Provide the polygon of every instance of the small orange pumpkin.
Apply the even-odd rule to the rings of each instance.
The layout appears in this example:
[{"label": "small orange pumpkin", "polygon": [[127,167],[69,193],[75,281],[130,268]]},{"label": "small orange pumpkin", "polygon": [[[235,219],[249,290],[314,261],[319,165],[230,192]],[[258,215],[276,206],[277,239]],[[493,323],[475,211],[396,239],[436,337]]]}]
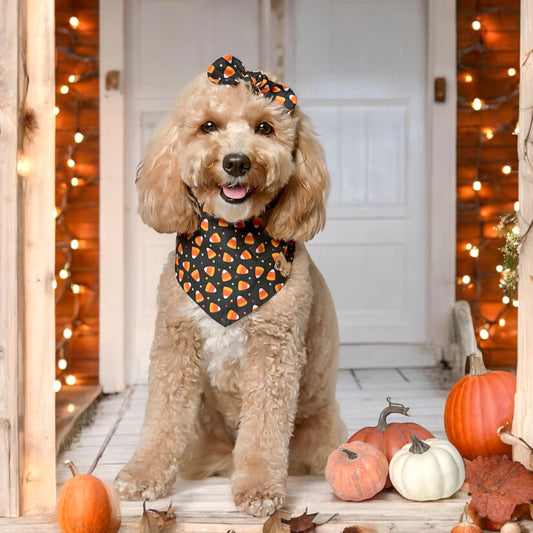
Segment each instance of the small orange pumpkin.
[{"label": "small orange pumpkin", "polygon": [[74,476],[67,481],[60,492],[57,507],[57,520],[63,533],[117,533],[121,525],[120,502],[118,494],[114,489],[91,474],[80,474],[71,461],[64,461]]},{"label": "small orange pumpkin", "polygon": [[363,442],[355,441],[343,445],[332,452],[329,456],[325,471],[326,479],[338,498],[348,501],[361,501],[371,498],[384,488],[388,472],[388,462],[384,453],[374,446]]},{"label": "small orange pumpkin", "polygon": [[[393,455],[406,444],[411,442],[410,436],[413,434],[423,440],[435,437],[432,433],[420,425],[413,422],[405,422],[387,423],[387,417],[392,414],[401,414],[407,416],[409,408],[401,404],[392,402],[389,396],[387,399],[389,405],[382,410],[379,416],[377,425],[372,427],[365,427],[359,430],[348,439],[348,442],[359,441],[366,442],[373,445],[382,451],[390,462]],[[392,485],[388,476],[385,487],[391,487]]]},{"label": "small orange pumpkin", "polygon": [[452,528],[450,533],[482,533],[482,530],[478,525],[474,524],[466,523],[467,522],[458,524]]},{"label": "small orange pumpkin", "polygon": [[449,441],[456,447],[464,458],[472,460],[479,456],[502,455],[511,456],[512,448],[500,440],[498,430],[501,426],[510,425],[512,421],[514,408],[514,397],[516,390],[516,376],[506,371],[488,371],[479,355],[473,354],[469,356],[470,372],[456,383],[452,388],[449,394],[445,405],[444,414],[445,431]]}]

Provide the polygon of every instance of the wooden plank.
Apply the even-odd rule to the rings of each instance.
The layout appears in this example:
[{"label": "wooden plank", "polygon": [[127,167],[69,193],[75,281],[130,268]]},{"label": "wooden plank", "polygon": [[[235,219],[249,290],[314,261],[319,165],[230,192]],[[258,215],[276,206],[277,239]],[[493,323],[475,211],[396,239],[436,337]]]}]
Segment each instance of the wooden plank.
[{"label": "wooden plank", "polygon": [[[530,230],[533,219],[533,134],[532,130],[533,118],[533,0],[521,0],[521,61],[519,119],[520,128],[518,140],[519,168],[519,197],[520,207],[519,216],[520,234],[527,237],[521,243],[519,269],[519,301],[523,304],[529,303],[533,298],[533,234]],[[517,389],[513,422],[513,433],[518,437],[533,445],[533,385],[533,311],[530,305],[524,305],[518,309],[518,342]],[[532,454],[530,450],[516,443],[513,447],[513,459],[520,462],[529,469],[533,469]]]},{"label": "wooden plank", "polygon": [[[124,160],[124,97],[123,93],[124,73],[124,0],[118,0],[113,2],[100,2],[100,118],[100,295],[100,328],[99,371],[100,383],[105,393],[122,391],[126,384],[125,365],[125,304],[124,283],[121,276],[118,283],[116,272],[124,272],[125,249]],[[105,82],[106,76],[109,71],[118,71],[120,87],[106,87]],[[133,184],[133,176],[126,182]]]},{"label": "wooden plank", "polygon": [[2,219],[0,225],[0,271],[5,282],[0,291],[0,391],[0,473],[0,516],[17,516],[19,512],[18,490],[19,492],[18,399],[16,385],[18,381],[18,370],[20,362],[20,337],[17,325],[19,296],[18,289],[18,243],[19,229],[18,222],[20,198],[18,191],[17,162],[18,134],[18,124],[19,42],[17,32],[13,29],[19,26],[18,2],[14,0],[0,0],[0,63],[2,67],[0,71],[0,211]]},{"label": "wooden plank", "polygon": [[23,138],[22,151],[28,166],[22,177],[23,197],[22,217],[23,225],[22,265],[23,269],[23,308],[22,313],[24,374],[23,381],[24,412],[22,448],[24,452],[21,493],[23,514],[48,512],[55,508],[55,397],[52,385],[55,377],[54,294],[52,284],[54,278],[55,226],[52,214],[55,203],[54,193],[55,152],[54,148],[55,126],[53,110],[55,98],[54,50],[54,0],[26,0],[20,2],[25,54],[25,72],[27,76],[27,90],[23,97],[23,108],[33,112],[37,126],[31,135]]}]

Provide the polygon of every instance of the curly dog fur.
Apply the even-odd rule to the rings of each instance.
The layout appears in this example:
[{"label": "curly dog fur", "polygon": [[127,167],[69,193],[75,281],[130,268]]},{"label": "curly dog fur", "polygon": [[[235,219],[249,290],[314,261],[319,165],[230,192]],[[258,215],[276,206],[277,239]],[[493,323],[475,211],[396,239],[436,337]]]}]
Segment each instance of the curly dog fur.
[{"label": "curly dog fur", "polygon": [[[190,299],[175,279],[173,252],[162,273],[158,291],[158,312],[150,358],[149,396],[139,445],[129,463],[119,472],[115,484],[124,499],[152,499],[166,495],[177,477],[198,478],[214,475],[230,475],[235,506],[253,515],[269,515],[282,506],[286,492],[287,474],[322,474],[329,452],[345,440],[346,432],[335,397],[338,354],[338,332],[334,307],[326,284],[303,245],[323,227],[329,179],[322,152],[309,120],[297,106],[291,115],[272,100],[252,93],[245,84],[232,87],[214,85],[203,74],[185,89],[169,119],[157,131],[148,146],[137,179],[140,214],[144,222],[159,232],[183,234],[197,230],[196,208],[199,204],[208,213],[232,223],[263,214],[269,205],[266,229],[272,238],[297,241],[292,270],[283,289],[254,312],[227,327],[218,324]],[[245,153],[251,161],[250,170],[235,180],[249,192],[247,200],[237,203],[227,202],[220,188],[236,179],[223,169],[222,160],[229,153]],[[268,123],[267,134],[261,134],[258,124]],[[201,128],[210,120],[217,129]]]}]

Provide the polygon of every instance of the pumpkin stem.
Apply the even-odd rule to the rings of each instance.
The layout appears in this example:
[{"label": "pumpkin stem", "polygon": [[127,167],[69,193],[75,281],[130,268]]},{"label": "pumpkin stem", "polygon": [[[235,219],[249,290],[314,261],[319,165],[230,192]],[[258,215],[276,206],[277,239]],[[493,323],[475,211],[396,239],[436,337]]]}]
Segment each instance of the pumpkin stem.
[{"label": "pumpkin stem", "polygon": [[358,454],[357,453],[352,451],[345,448],[339,448],[339,451],[346,453],[350,461],[351,460],[355,460],[358,458]]},{"label": "pumpkin stem", "polygon": [[482,357],[477,353],[473,353],[468,356],[469,368],[469,376],[480,376],[488,373],[489,372],[485,366]]},{"label": "pumpkin stem", "polygon": [[389,426],[386,419],[390,414],[395,413],[402,414],[407,416],[409,408],[399,403],[393,403],[390,397],[387,397],[388,406],[382,410],[379,416],[378,421],[376,428],[381,431],[385,431]]},{"label": "pumpkin stem", "polygon": [[415,435],[411,434],[412,445],[409,449],[410,452],[414,454],[420,454],[424,453],[430,449],[430,446]]},{"label": "pumpkin stem", "polygon": [[73,476],[79,475],[79,472],[74,464],[71,460],[66,460],[65,459],[64,464],[69,467]]}]

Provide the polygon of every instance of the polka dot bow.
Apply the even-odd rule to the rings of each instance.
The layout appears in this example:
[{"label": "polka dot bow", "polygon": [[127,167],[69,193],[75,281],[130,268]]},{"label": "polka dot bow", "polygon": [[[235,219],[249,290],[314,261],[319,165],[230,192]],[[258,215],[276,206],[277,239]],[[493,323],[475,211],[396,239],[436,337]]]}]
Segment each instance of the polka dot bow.
[{"label": "polka dot bow", "polygon": [[250,88],[256,94],[260,94],[273,100],[287,109],[288,113],[292,113],[297,102],[297,98],[293,91],[287,86],[273,81],[260,71],[247,71],[242,62],[237,58],[231,55],[225,55],[216,60],[208,69],[207,74],[208,78],[212,83],[226,85],[238,85],[242,79]]}]

